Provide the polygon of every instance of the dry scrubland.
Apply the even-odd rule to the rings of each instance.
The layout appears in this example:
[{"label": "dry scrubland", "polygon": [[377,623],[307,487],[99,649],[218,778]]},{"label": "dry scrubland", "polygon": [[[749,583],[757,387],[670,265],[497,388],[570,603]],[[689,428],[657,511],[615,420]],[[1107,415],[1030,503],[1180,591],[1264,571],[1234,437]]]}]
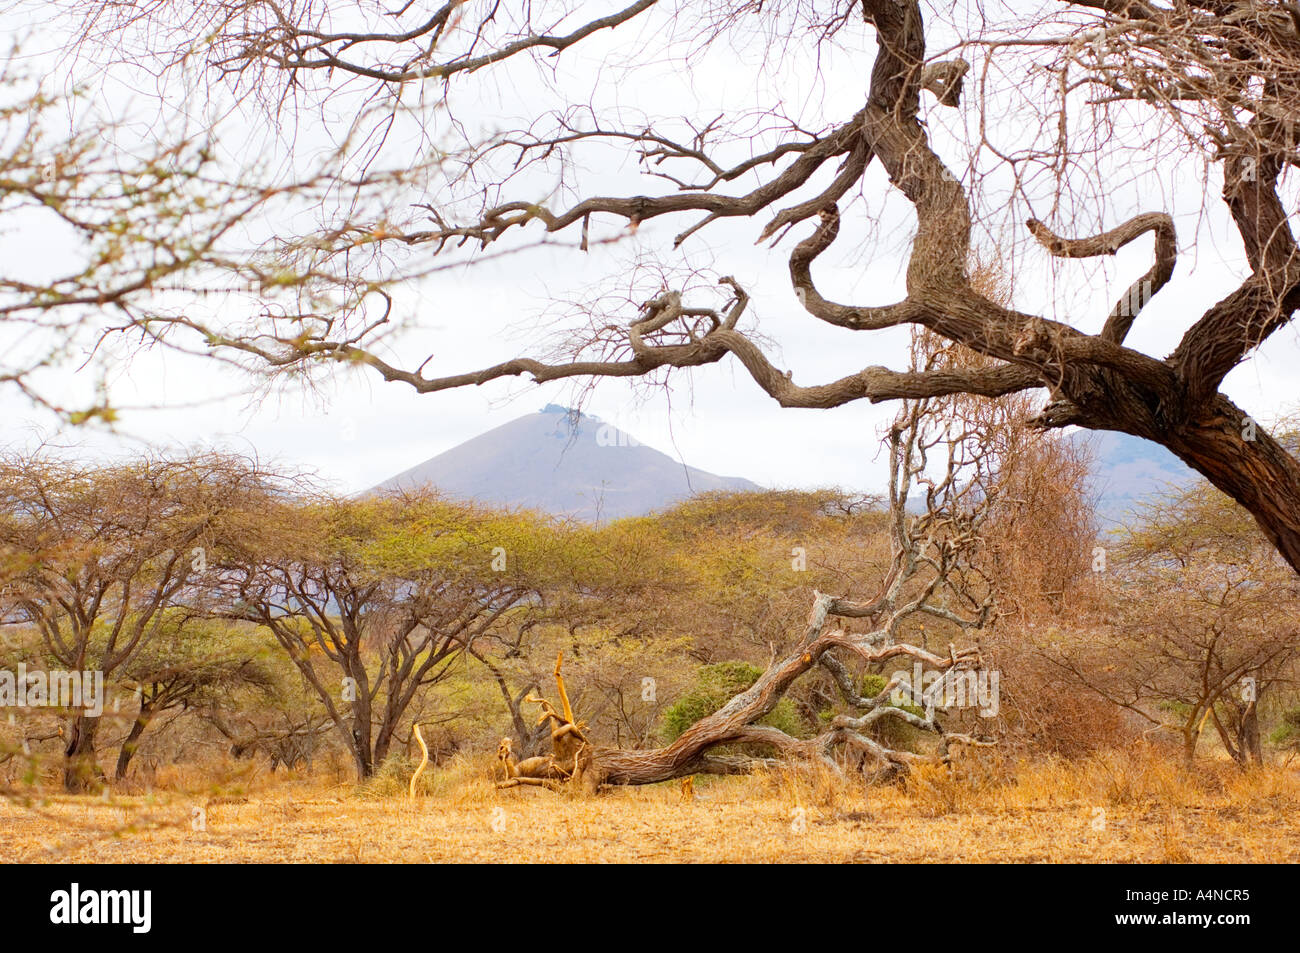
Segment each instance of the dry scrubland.
[{"label": "dry scrubland", "polygon": [[[1228,763],[1207,763],[1188,774],[1160,753],[1101,754],[1082,761],[965,765],[953,775],[942,769],[923,769],[901,785],[864,789],[818,775],[778,773],[738,778],[698,778],[690,801],[676,783],[587,796],[536,789],[497,791],[490,785],[488,760],[457,760],[435,774],[416,801],[405,798],[400,777],[380,778],[366,789],[320,776],[274,779],[246,769],[207,786],[182,772],[159,775],[153,792],[99,797],[56,794],[0,804],[0,855],[23,862],[891,862],[1300,862],[1300,770],[1278,766],[1242,773]],[[206,830],[192,830],[194,808],[206,811]]]}]

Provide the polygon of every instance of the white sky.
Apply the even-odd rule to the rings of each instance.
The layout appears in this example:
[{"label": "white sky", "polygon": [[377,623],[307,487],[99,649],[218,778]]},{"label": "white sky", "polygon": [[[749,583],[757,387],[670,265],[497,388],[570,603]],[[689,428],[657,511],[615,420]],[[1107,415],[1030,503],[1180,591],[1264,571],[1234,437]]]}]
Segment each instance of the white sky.
[{"label": "white sky", "polygon": [[[222,446],[313,469],[341,490],[360,490],[545,403],[572,403],[572,384],[537,387],[519,380],[423,396],[370,374],[341,371],[315,395],[292,388],[249,399],[246,381],[230,370],[177,355],[151,353],[118,370],[116,403],[164,407],[128,413],[121,433],[57,434],[95,453],[127,452],[138,447]],[[788,251],[812,229],[806,222],[773,251],[752,245],[769,212],[753,220],[717,223],[672,252],[671,237],[696,220],[687,215],[648,222],[633,239],[583,255],[568,248],[543,248],[400,288],[396,310],[416,327],[401,349],[412,368],[433,352],[427,375],[467,371],[523,354],[544,328],[539,317],[551,300],[584,295],[608,279],[626,286],[628,262],[639,252],[655,252],[671,265],[702,264],[735,277],[755,296],[746,322],[779,344],[768,356],[801,384],[825,382],[873,363],[904,367],[905,331],[866,335],[822,325],[802,312],[790,290],[786,266]],[[697,467],[774,486],[825,486],[878,490],[884,472],[875,434],[895,410],[862,402],[831,410],[781,410],[731,358],[677,377],[671,401],[659,390],[638,397],[624,381],[603,381],[585,407],[646,443]],[[589,68],[601,53],[632,57],[652,39],[654,22],[610,33],[590,50],[594,59],[565,61],[561,97],[597,103],[603,111],[706,117],[764,104],[777,95],[807,128],[849,118],[860,105],[875,39],[860,27],[818,62],[796,47],[788,60],[761,68],[762,44],[742,39],[684,63],[662,59],[627,76],[593,78]],[[1110,208],[1097,211],[1110,227],[1139,208],[1175,212],[1183,254],[1173,281],[1142,313],[1128,345],[1162,357],[1208,305],[1233,289],[1241,278],[1242,254],[1213,182],[1209,216],[1201,220],[1200,162],[1187,161],[1171,172],[1134,180],[1118,175]],[[859,199],[845,210],[844,233],[814,269],[826,297],[850,303],[886,303],[902,296],[911,211],[875,166]],[[1096,330],[1119,292],[1150,266],[1152,242],[1148,236],[1099,270],[1078,262],[1054,262],[1031,248],[1016,266],[1015,305]],[[1288,328],[1225,382],[1228,395],[1263,422],[1296,404],[1297,336]],[[476,74],[475,98],[456,102],[458,115],[494,129],[537,106],[555,103],[521,70]],[[0,252],[12,270],[36,273],[65,253],[57,229],[0,233]],[[13,393],[0,391],[4,444],[21,446],[51,435],[51,421]],[[594,192],[633,194],[659,188],[610,154],[597,153],[587,172]],[[932,130],[951,168],[965,168],[954,122],[970,120],[926,101]],[[1011,112],[999,133],[1009,140],[1037,134]],[[69,395],[89,379],[67,372],[43,383]],[[1023,222],[1030,209],[989,209],[990,220]],[[508,198],[537,199],[528,189],[549,189],[543,179],[522,181]],[[811,194],[835,172],[832,165],[794,199]],[[30,57],[44,57],[56,40],[44,34]],[[618,231],[607,218],[594,224],[592,234]],[[237,158],[241,145],[227,139],[226,146]]]}]

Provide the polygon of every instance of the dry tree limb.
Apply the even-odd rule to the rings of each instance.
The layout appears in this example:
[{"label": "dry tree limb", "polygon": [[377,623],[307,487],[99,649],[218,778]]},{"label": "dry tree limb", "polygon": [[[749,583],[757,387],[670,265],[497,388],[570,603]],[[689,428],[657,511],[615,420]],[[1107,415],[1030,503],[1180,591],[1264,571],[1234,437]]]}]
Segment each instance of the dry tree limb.
[{"label": "dry tree limb", "polygon": [[[757,681],[661,749],[629,750],[593,745],[572,712],[558,655],[555,670],[560,709],[544,698],[529,696],[541,709],[540,722],[551,722],[552,754],[513,764],[508,738],[497,749],[506,776],[497,786],[577,784],[591,791],[605,785],[642,785],[707,773],[732,774],[787,762],[818,762],[840,774],[842,759],[877,766],[876,777],[894,777],[917,763],[949,763],[952,744],[985,745],[993,742],[946,730],[938,714],[940,693],[950,688],[952,678],[982,664],[978,643],[937,652],[900,640],[903,623],[915,617],[942,620],[959,631],[977,632],[992,619],[992,595],[980,586],[981,526],[999,497],[990,462],[969,429],[954,425],[945,407],[925,401],[908,403],[889,434],[891,563],[878,596],[864,603],[814,592],[807,625],[784,653],[775,655]],[[831,672],[851,713],[837,715],[822,734],[804,740],[761,722],[801,677],[822,666]],[[896,676],[874,697],[858,694],[846,657],[869,672],[898,659],[944,675],[925,690]],[[872,726],[885,719],[896,719],[939,738],[933,755],[897,750],[868,735]],[[775,752],[775,757],[721,757],[711,753],[715,747],[758,744]],[[924,514],[908,514],[907,503],[917,485],[924,485],[928,506]],[[841,619],[866,620],[867,632],[853,632],[828,622]],[[908,694],[922,715],[896,704],[898,694]]]},{"label": "dry tree limb", "polygon": [[[11,319],[29,320],[66,305],[119,305],[128,317],[104,335],[142,332],[144,339],[274,374],[332,365],[361,366],[424,394],[524,375],[540,383],[569,378],[638,377],[736,359],[781,406],[810,407],[966,392],[986,396],[1047,388],[1051,402],[1034,424],[1120,431],[1159,443],[1251,512],[1279,553],[1300,573],[1300,461],[1219,391],[1226,376],[1300,313],[1300,255],[1283,173],[1300,165],[1300,6],[1235,0],[1156,4],[1140,0],[1063,0],[1026,14],[986,15],[979,4],[937,5],[911,0],[864,0],[821,14],[819,4],[777,4],[814,19],[812,35],[827,39],[860,13],[875,38],[866,103],[839,123],[818,117],[816,133],[786,116],[745,155],[735,150],[750,116],[688,122],[693,141],[659,128],[602,125],[603,117],[545,116],[461,151],[462,172],[444,194],[418,196],[429,220],[372,223],[349,217],[281,244],[305,269],[280,292],[260,256],[222,251],[220,238],[286,189],[234,188],[215,221],[197,256],[159,235],[145,266],[115,288],[71,286],[52,298],[16,279],[8,284],[20,302],[0,308]],[[751,333],[722,321],[696,338],[672,322],[630,329],[639,341],[578,340],[562,362],[514,355],[478,369],[427,376],[428,352],[393,357],[388,297],[380,317],[371,307],[392,285],[443,270],[432,259],[468,245],[487,246],[525,231],[572,232],[574,249],[603,241],[587,233],[609,218],[627,235],[655,217],[687,216],[668,249],[723,218],[765,218],[754,230],[767,238],[820,214],[823,219],[789,259],[793,290],[808,315],[849,330],[873,332],[907,324],[934,332],[991,360],[987,368],[904,373],[876,366],[814,387],[799,387],[761,353]],[[1167,215],[1155,214],[1156,261],[1093,333],[1009,307],[980,292],[970,273],[973,228],[995,214],[978,185],[981,154],[990,153],[1014,175],[1018,193],[1035,165],[1059,176],[1053,206],[1062,216],[1097,203],[1079,161],[1089,155],[1104,169],[1131,147],[1172,171],[1177,153],[1208,157],[1222,172],[1222,201],[1244,246],[1249,270],[1235,291],[1204,309],[1166,359],[1125,345],[1136,312],[1173,271],[1175,239]],[[373,92],[383,117],[406,89],[431,92],[537,57],[569,59],[574,48],[629,26],[674,23],[687,11],[646,0],[570,5],[442,4],[430,13],[409,2],[375,17],[378,26],[357,32],[335,30],[318,3],[262,4],[214,0],[187,30],[155,29],[170,6],[77,1],[78,33],[113,46],[126,28],[140,28],[155,64],[180,64],[202,48],[210,69],[264,91],[267,76],[329,95],[331,77],[342,73]],[[917,217],[902,300],[881,305],[834,303],[818,293],[809,266],[837,235],[835,204],[863,187],[900,192]],[[198,317],[204,309],[149,309],[135,300],[199,264],[205,273],[255,279],[262,294],[281,299],[244,322]],[[1060,137],[1009,152],[989,137],[988,120],[1020,83],[1018,67],[1030,67],[1022,84],[1046,96],[1033,117]],[[624,145],[635,168],[676,184],[672,192],[647,194],[635,184],[609,191],[568,179],[583,167],[572,150]],[[924,92],[969,120],[971,183],[955,178],[936,151]],[[21,168],[15,189],[98,233],[103,222],[65,209],[65,180],[53,194]],[[535,164],[540,172],[560,171],[566,187],[540,204],[519,172]],[[354,188],[393,207],[383,189],[410,186],[412,171],[404,168]],[[1043,229],[1051,253],[1077,258],[1103,239],[1059,240]],[[705,36],[715,40],[740,19],[707,3]],[[841,164],[819,195],[794,199],[833,162]],[[944,61],[927,48],[927,31],[957,40]],[[1135,145],[1118,132],[1152,120],[1153,138]],[[378,268],[394,245],[410,253],[411,266]],[[682,317],[713,313],[662,297]],[[292,109],[298,96],[276,96],[273,112]],[[300,303],[335,297],[340,306],[323,310]],[[697,175],[662,171],[663,163],[683,163]],[[514,165],[492,163],[508,149],[520,152]],[[443,169],[441,152],[416,177]],[[980,82],[966,83],[970,62],[980,64]],[[748,18],[773,5],[740,4]],[[315,198],[320,184],[303,182],[297,190]]]},{"label": "dry tree limb", "polygon": [[585,723],[575,721],[562,674],[563,651],[558,654],[554,671],[562,710],[558,710],[548,699],[529,695],[526,700],[538,705],[541,709],[538,725],[548,721],[551,725],[552,754],[548,757],[540,756],[526,759],[516,765],[512,756],[512,742],[504,737],[498,745],[498,760],[503,769],[504,778],[495,785],[500,789],[522,785],[550,786],[558,782],[586,783],[593,788],[591,769],[593,747],[584,732]]},{"label": "dry tree limb", "polygon": [[412,776],[409,786],[409,798],[414,799],[416,791],[416,787],[418,779],[429,762],[429,751],[421,732],[419,724],[417,722],[413,727],[413,732],[422,753],[422,760]]},{"label": "dry tree limb", "polygon": [[1115,254],[1123,247],[1149,231],[1156,234],[1155,261],[1149,270],[1129,287],[1110,312],[1101,333],[1101,338],[1122,345],[1137,315],[1150,299],[1168,283],[1172,276],[1177,260],[1176,234],[1172,217],[1164,213],[1146,213],[1134,217],[1120,226],[1098,235],[1080,239],[1066,239],[1056,235],[1043,223],[1031,218],[1026,224],[1031,233],[1053,256],[1067,258],[1084,258]]}]

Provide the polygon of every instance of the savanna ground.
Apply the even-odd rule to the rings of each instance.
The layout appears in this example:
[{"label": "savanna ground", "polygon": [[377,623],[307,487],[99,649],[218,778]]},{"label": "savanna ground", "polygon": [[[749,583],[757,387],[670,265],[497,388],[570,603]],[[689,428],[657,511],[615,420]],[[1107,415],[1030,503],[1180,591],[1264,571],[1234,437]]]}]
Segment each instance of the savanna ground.
[{"label": "savanna ground", "polygon": [[965,762],[954,771],[925,767],[900,784],[865,789],[819,773],[781,771],[736,778],[696,778],[689,800],[678,783],[586,795],[537,789],[494,790],[486,759],[457,759],[431,774],[413,801],[406,796],[404,775],[382,775],[362,789],[327,772],[272,778],[263,770],[234,765],[217,784],[179,769],[158,775],[151,792],[91,797],[50,792],[0,803],[0,856],[19,862],[298,862],[860,862],[867,863],[978,862],[1071,863],[1300,862],[1300,765],[1275,765],[1242,773],[1227,762],[1206,761],[1189,772],[1154,748],[1094,755],[1081,761]]}]

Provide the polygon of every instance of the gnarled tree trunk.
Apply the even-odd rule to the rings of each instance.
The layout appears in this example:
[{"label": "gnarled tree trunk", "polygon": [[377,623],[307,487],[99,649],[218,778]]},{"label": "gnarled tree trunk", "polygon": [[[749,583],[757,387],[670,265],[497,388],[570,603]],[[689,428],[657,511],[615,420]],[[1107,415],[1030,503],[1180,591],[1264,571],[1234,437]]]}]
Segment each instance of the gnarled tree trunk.
[{"label": "gnarled tree trunk", "polygon": [[76,715],[69,730],[65,749],[64,788],[71,793],[87,793],[98,789],[106,778],[95,757],[96,736],[99,725],[99,718],[85,715]]},{"label": "gnarled tree trunk", "polygon": [[[951,409],[922,401],[907,405],[890,432],[890,527],[892,562],[878,596],[869,602],[856,602],[815,592],[808,622],[800,638],[747,689],[688,728],[668,746],[650,750],[628,750],[592,745],[572,713],[557,658],[555,672],[561,707],[531,696],[551,725],[552,754],[514,763],[510,739],[503,739],[497,753],[504,773],[499,786],[577,784],[587,787],[649,784],[700,773],[738,773],[775,759],[714,756],[709,752],[722,745],[766,744],[783,760],[817,760],[839,773],[836,752],[851,753],[857,763],[878,765],[880,775],[895,776],[916,761],[947,762],[952,744],[988,745],[992,742],[945,730],[936,714],[953,677],[980,665],[978,645],[959,649],[950,643],[946,656],[897,640],[901,622],[915,615],[941,619],[960,630],[979,630],[992,615],[992,594],[973,594],[968,577],[982,578],[975,568],[982,525],[999,495],[987,449],[962,427],[951,427]],[[828,729],[813,739],[798,739],[777,728],[758,724],[799,678],[818,666],[830,672],[847,707],[857,713],[836,715]],[[929,688],[913,685],[900,673],[873,697],[860,696],[842,654],[872,667],[899,658],[941,675]],[[871,724],[891,717],[938,736],[937,750],[929,756],[890,748],[864,733]],[[925,484],[929,506],[924,514],[909,516],[906,506],[915,480]],[[866,632],[848,632],[841,619],[867,620]],[[934,462],[947,463],[943,477],[928,476]],[[919,715],[898,704],[899,698],[924,713]],[[954,604],[968,607],[965,615],[953,609]]]}]

